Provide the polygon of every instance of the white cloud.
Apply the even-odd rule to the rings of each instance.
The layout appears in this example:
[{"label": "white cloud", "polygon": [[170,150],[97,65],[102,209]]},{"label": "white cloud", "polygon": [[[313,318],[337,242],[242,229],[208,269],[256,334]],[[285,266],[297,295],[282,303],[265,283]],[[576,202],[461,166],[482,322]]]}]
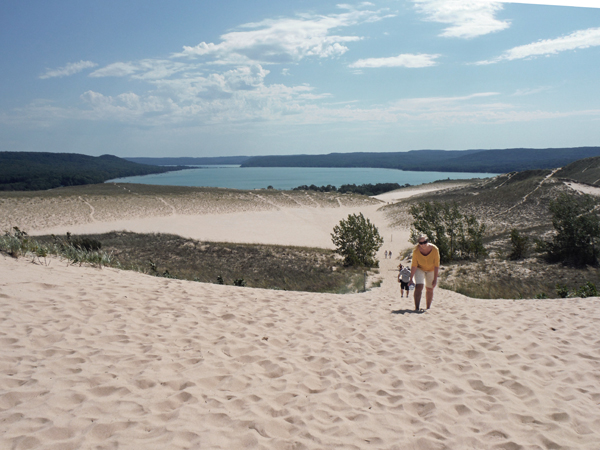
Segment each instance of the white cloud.
[{"label": "white cloud", "polygon": [[509,27],[510,23],[506,21],[497,20],[495,16],[498,11],[502,10],[502,1],[475,0],[413,0],[418,10],[427,16],[427,20],[451,25],[440,34],[444,37],[471,38],[503,30]]},{"label": "white cloud", "polygon": [[[316,91],[313,87],[305,84],[293,86],[266,83],[269,73],[264,64],[283,62],[297,62],[308,57],[329,58],[341,55],[348,50],[346,44],[359,40],[361,36],[341,34],[338,29],[361,23],[376,21],[386,17],[382,11],[361,11],[342,4],[343,13],[329,16],[300,15],[291,19],[267,20],[242,26],[240,30],[223,35],[220,43],[202,43],[195,47],[185,47],[183,52],[173,56],[202,60],[149,59],[113,63],[92,72],[89,77],[126,77],[147,82],[151,89],[111,96],[90,89],[80,96],[83,107],[62,108],[53,104],[33,105],[21,112],[40,123],[62,120],[116,121],[144,127],[178,125],[195,126],[263,121],[275,124],[372,123],[449,123],[468,122],[479,123],[550,118],[569,113],[524,110],[498,100],[501,94],[494,92],[481,92],[463,96],[404,99],[382,105],[360,107],[361,103],[352,101],[325,103],[322,99],[333,100],[330,94]],[[470,37],[491,32],[494,24],[494,12],[499,9],[497,2],[487,3],[494,7],[486,9],[479,0],[463,1],[415,0],[431,19],[451,24],[444,36]],[[440,54],[402,54],[392,57],[359,59],[348,66],[354,69],[393,67],[417,68],[435,66]],[[555,52],[570,48],[584,48],[592,43],[590,36],[579,36],[575,34],[562,38],[561,45],[544,44],[545,52],[552,47]],[[48,72],[49,76],[64,76],[97,64],[83,61]],[[524,46],[511,50],[515,53],[532,55],[536,53]],[[518,91],[509,98],[530,94],[534,91]],[[289,74],[287,67],[280,73]],[[449,9],[443,12],[444,4]]]},{"label": "white cloud", "polygon": [[88,76],[93,77],[121,77],[133,74],[138,70],[136,65],[132,63],[128,62],[117,62],[104,67],[93,72]]},{"label": "white cloud", "polygon": [[172,122],[167,116],[176,110],[176,106],[169,98],[160,98],[152,95],[140,96],[134,93],[129,92],[114,96],[106,96],[95,91],[89,90],[80,96],[81,100],[88,106],[88,109],[73,111],[77,119],[98,120],[108,120],[136,124],[155,125],[166,122]]},{"label": "white cloud", "polygon": [[89,77],[117,77],[132,76],[132,78],[148,80],[166,78],[176,73],[195,67],[187,64],[167,60],[151,59],[146,59],[135,62],[119,62],[110,64],[91,73]]},{"label": "white cloud", "polygon": [[403,110],[411,110],[413,111],[427,109],[447,109],[451,105],[462,104],[474,100],[501,95],[497,92],[482,92],[464,96],[442,97],[432,97],[403,99],[393,103],[393,108]]},{"label": "white cloud", "polygon": [[328,108],[317,105],[307,105],[303,114],[295,117],[295,121],[307,124],[338,123],[344,122],[349,123],[369,122],[380,126],[389,123],[410,127],[419,124],[426,126],[446,127],[450,125],[463,124],[488,124],[515,123],[573,117],[600,117],[600,109],[561,111],[533,110],[517,105],[494,100],[502,94],[494,92],[482,92],[463,96],[445,97],[409,98],[396,101],[386,105],[381,105],[368,108],[362,108],[351,105],[341,108]]},{"label": "white cloud", "polygon": [[435,59],[436,59],[441,55],[437,54],[403,54],[393,57],[374,58],[360,59],[348,66],[352,68],[369,68],[392,67],[421,68],[436,65]]},{"label": "white cloud", "polygon": [[265,85],[264,80],[269,72],[259,64],[234,68],[221,73],[213,73],[205,75],[188,72],[179,78],[147,79],[156,89],[142,94],[129,92],[114,96],[108,96],[90,89],[79,97],[85,106],[81,108],[65,108],[33,105],[25,111],[30,118],[37,117],[40,122],[45,114],[50,115],[43,120],[69,120],[114,121],[139,126],[200,125],[239,122],[271,121],[280,123],[285,117],[301,115],[317,101],[331,96],[327,93],[319,94],[309,85],[287,86],[279,84]]},{"label": "white cloud", "polygon": [[89,61],[82,61],[84,60],[74,63],[69,63],[65,66],[60,68],[54,69],[49,69],[43,74],[38,77],[41,79],[46,79],[56,77],[60,77],[69,76],[80,72],[83,70],[97,66],[97,64],[93,62]]},{"label": "white cloud", "polygon": [[[86,108],[63,108],[47,102],[37,103],[15,110],[15,114],[10,116],[0,114],[0,123],[15,125],[36,123],[44,128],[65,120],[113,121],[144,127],[194,126],[244,124],[264,122],[273,127],[282,125],[339,124],[368,124],[379,126],[412,127],[416,124],[426,127],[445,127],[456,124],[483,124],[516,123],[574,117],[600,118],[600,109],[574,110],[551,110],[531,109],[526,106],[498,101],[500,94],[496,92],[481,92],[463,96],[443,97],[407,98],[381,105],[360,108],[361,102],[319,102],[315,100],[331,99],[330,94],[316,94],[311,86],[305,85],[291,87],[279,84],[265,85],[258,81],[262,77],[259,67],[247,73],[233,71],[222,77],[199,77],[191,83],[189,79],[167,80],[157,80],[160,89],[153,93],[140,95],[130,92],[115,96],[107,96],[91,90],[80,96]],[[227,91],[238,79],[243,79],[246,85],[255,83],[254,88]],[[167,85],[181,95],[165,95]]]},{"label": "white cloud", "polygon": [[490,64],[508,60],[524,59],[556,54],[560,52],[588,48],[594,46],[600,46],[600,28],[591,28],[584,30],[580,30],[560,38],[543,40],[533,43],[516,47],[506,51],[499,57],[491,60],[486,60],[478,62],[477,64]]},{"label": "white cloud", "polygon": [[552,87],[548,86],[540,86],[542,87],[532,88],[517,89],[512,95],[517,97],[522,96],[534,95],[542,92],[546,92],[552,89]]},{"label": "white cloud", "polygon": [[259,87],[264,84],[264,78],[268,75],[269,71],[264,69],[259,65],[252,66],[249,66],[237,68],[218,75],[213,75],[213,79],[217,79],[222,80],[221,88],[226,92],[232,92],[242,90],[251,90]]},{"label": "white cloud", "polygon": [[[330,34],[332,30],[361,23],[378,21],[390,16],[381,10],[377,11],[349,9],[349,11],[339,14],[327,16],[317,16],[301,15],[296,18],[270,19],[255,23],[249,23],[239,27],[248,30],[231,32],[221,36],[221,42],[217,44],[202,42],[195,46],[184,46],[183,51],[172,55],[174,57],[192,57],[211,56],[228,63],[235,62],[282,63],[299,61],[307,57],[329,58],[344,54],[348,49],[345,44],[361,40],[360,36],[346,36]],[[338,5],[343,8],[351,8],[346,5]]]}]

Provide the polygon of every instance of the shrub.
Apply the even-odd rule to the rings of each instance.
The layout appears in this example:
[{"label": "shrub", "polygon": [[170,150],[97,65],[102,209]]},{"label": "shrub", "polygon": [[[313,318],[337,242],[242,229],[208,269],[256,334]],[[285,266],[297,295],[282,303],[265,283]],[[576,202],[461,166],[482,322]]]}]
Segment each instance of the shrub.
[{"label": "shrub", "polygon": [[456,202],[451,203],[427,202],[411,205],[410,212],[413,217],[411,232],[411,239],[415,244],[419,235],[423,233],[427,235],[432,243],[438,247],[441,262],[445,263],[457,259],[471,259],[487,255],[487,251],[483,245],[483,237],[486,228],[484,224],[480,224],[474,215],[462,214]]},{"label": "shrub", "polygon": [[569,295],[569,290],[567,286],[566,285],[562,285],[558,283],[556,285],[556,292],[558,297],[561,298],[567,298]]},{"label": "shrub", "polygon": [[580,286],[576,293],[577,296],[582,298],[589,297],[593,297],[598,296],[598,291],[596,287],[593,283],[588,281],[587,283],[582,286]]},{"label": "shrub", "polygon": [[550,202],[550,211],[553,215],[552,222],[556,232],[552,242],[547,242],[540,248],[545,248],[548,260],[552,262],[561,262],[575,266],[594,265],[598,263],[599,252],[595,244],[600,236],[600,220],[595,212],[597,201],[588,195],[570,195],[562,193],[555,201]]},{"label": "shrub", "polygon": [[336,247],[336,252],[344,257],[344,265],[351,266],[378,267],[378,262],[375,258],[375,254],[382,246],[383,240],[374,224],[371,223],[369,219],[365,218],[362,213],[357,214],[349,214],[346,220],[342,219],[339,224],[335,226],[331,235],[333,243]]},{"label": "shrub", "polygon": [[517,229],[513,228],[510,233],[510,238],[512,250],[509,255],[509,259],[515,260],[522,259],[526,254],[529,248],[529,240],[526,236],[522,236]]},{"label": "shrub", "polygon": [[243,278],[239,278],[234,280],[233,285],[236,286],[242,287],[246,286],[246,282]]}]

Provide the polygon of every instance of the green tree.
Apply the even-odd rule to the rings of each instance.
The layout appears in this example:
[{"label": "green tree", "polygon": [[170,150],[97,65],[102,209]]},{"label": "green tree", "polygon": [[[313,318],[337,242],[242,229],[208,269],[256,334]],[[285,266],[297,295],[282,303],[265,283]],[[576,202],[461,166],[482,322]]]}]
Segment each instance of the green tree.
[{"label": "green tree", "polygon": [[563,193],[556,200],[551,202],[549,209],[553,216],[552,223],[556,233],[552,241],[545,244],[548,259],[553,262],[561,262],[577,266],[592,265],[597,265],[599,253],[597,247],[596,242],[600,236],[600,219],[596,213],[597,201],[589,195],[570,195]]},{"label": "green tree", "polygon": [[333,244],[336,246],[336,252],[344,257],[344,264],[352,266],[378,267],[378,262],[375,258],[375,254],[382,246],[383,240],[374,224],[371,223],[369,219],[365,218],[362,213],[357,214],[350,214],[346,220],[342,219],[339,224],[335,226],[331,235]]},{"label": "green tree", "polygon": [[413,217],[411,232],[411,241],[416,242],[420,234],[426,234],[432,243],[439,248],[441,262],[445,263],[457,259],[468,259],[486,255],[487,252],[483,244],[483,239],[486,229],[484,224],[480,224],[474,215],[466,215],[461,212],[456,202],[449,203],[431,202],[424,202],[410,206],[410,212]]},{"label": "green tree", "polygon": [[510,238],[512,250],[509,255],[509,259],[515,260],[522,259],[526,254],[529,248],[529,239],[525,236],[521,235],[516,228],[513,228],[510,233]]}]

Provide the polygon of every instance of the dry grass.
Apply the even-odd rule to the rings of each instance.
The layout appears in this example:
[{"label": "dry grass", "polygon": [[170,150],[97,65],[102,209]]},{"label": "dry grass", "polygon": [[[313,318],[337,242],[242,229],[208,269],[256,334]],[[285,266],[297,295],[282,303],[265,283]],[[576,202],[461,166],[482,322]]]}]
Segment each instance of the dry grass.
[{"label": "dry grass", "polygon": [[[340,258],[332,251],[325,249],[268,245],[203,242],[168,234],[142,234],[127,232],[112,232],[107,234],[72,236],[73,239],[89,238],[102,242],[102,251],[112,255],[113,266],[154,275],[212,283],[216,283],[220,275],[226,284],[232,285],[237,280],[243,279],[248,287],[315,292],[328,292],[341,293],[362,291],[364,282],[362,269],[342,267]],[[51,236],[35,237],[38,241],[49,243],[57,239]]]},{"label": "dry grass", "polygon": [[600,287],[600,268],[590,267],[583,269],[570,268],[559,264],[549,264],[537,258],[529,258],[521,261],[512,261],[493,259],[487,259],[474,262],[463,262],[444,266],[440,278],[440,287],[447,289],[475,298],[489,299],[502,298],[507,299],[534,298],[542,295],[552,299],[560,297],[556,288],[557,284],[566,286],[572,293],[589,281]]}]

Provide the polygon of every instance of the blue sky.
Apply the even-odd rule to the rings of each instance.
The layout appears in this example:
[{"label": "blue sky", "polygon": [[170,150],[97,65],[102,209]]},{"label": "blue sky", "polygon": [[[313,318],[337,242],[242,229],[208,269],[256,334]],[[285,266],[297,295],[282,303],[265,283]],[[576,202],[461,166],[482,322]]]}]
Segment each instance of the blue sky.
[{"label": "blue sky", "polygon": [[215,156],[446,149],[600,146],[600,0],[501,2],[486,0],[393,0],[347,3],[308,0],[210,1],[104,0],[100,2],[27,0],[0,4],[0,151],[43,151],[125,156]]}]

